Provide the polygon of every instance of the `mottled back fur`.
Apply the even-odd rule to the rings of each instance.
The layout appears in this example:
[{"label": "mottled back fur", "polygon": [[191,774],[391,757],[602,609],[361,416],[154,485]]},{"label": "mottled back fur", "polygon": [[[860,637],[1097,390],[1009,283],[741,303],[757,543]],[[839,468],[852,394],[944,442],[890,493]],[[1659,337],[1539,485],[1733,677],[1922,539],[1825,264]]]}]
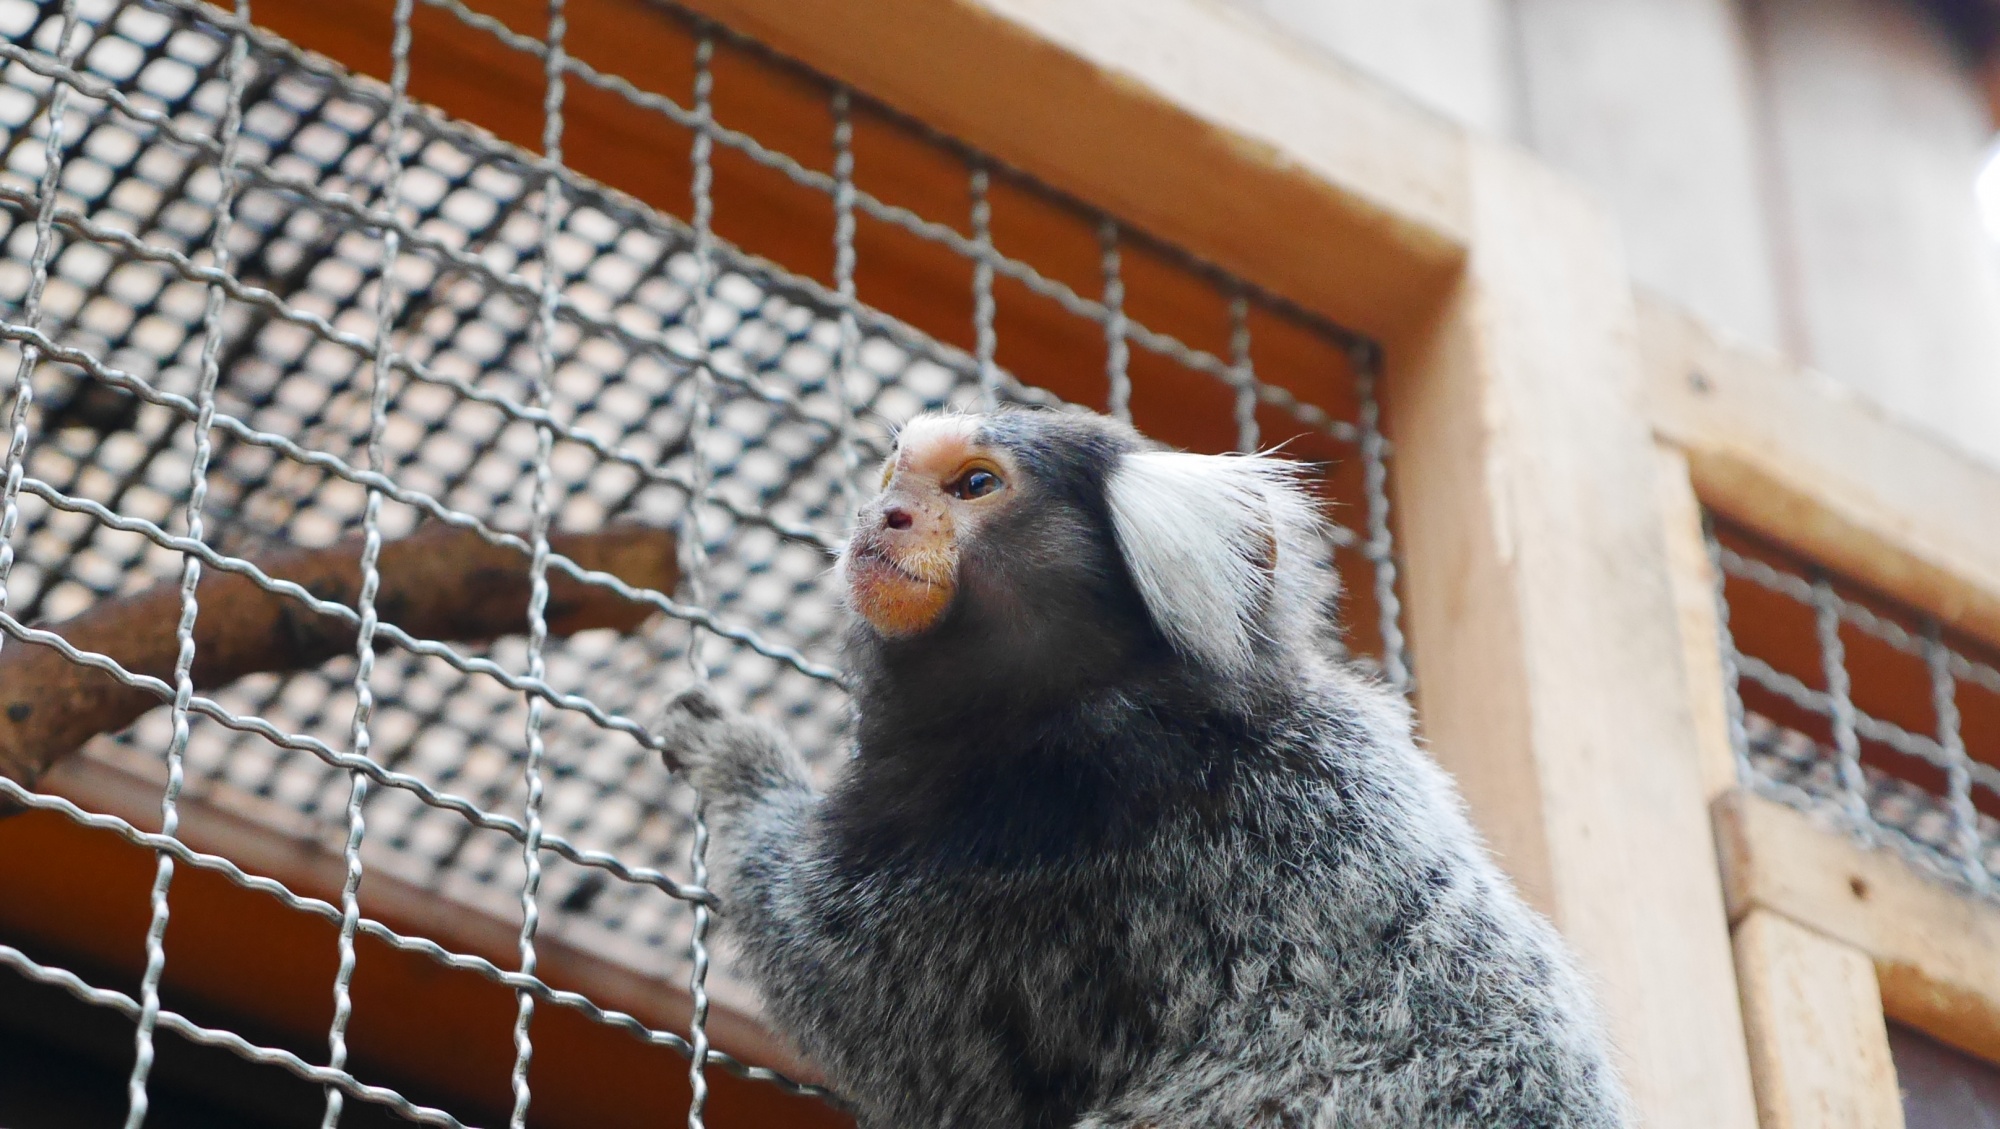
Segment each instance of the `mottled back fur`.
[{"label": "mottled back fur", "polygon": [[780,738],[691,692],[669,711],[668,735],[709,800],[726,919],[774,1020],[873,1127],[1545,1126],[1599,1129],[1626,1123],[1624,1102],[1588,995],[1552,929],[1524,907],[1477,842],[1447,778],[1414,744],[1402,702],[1326,656],[1332,586],[1312,507],[1289,471],[1261,460],[1165,454],[1110,420],[1049,412],[984,416],[978,436],[1022,467],[1013,506],[964,550],[955,602],[929,632],[890,640],[857,623],[846,650],[856,687],[858,754],[825,796],[816,795]]}]

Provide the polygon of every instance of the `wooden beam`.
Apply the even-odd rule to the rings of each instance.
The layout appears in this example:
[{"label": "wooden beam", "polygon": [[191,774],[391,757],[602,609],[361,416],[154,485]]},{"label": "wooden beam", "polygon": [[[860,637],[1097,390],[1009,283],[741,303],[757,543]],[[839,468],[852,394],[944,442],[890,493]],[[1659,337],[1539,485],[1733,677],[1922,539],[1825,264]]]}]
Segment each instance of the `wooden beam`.
[{"label": "wooden beam", "polygon": [[1690,707],[1696,730],[1703,797],[1709,803],[1738,784],[1737,766],[1730,736],[1720,638],[1717,579],[1709,557],[1699,501],[1694,492],[1687,458],[1675,447],[1662,443],[1655,445],[1655,464],[1668,558],[1668,575],[1677,616]]},{"label": "wooden beam", "polygon": [[1386,88],[1222,5],[1192,0],[859,0],[835,4],[772,0],[695,0],[692,5],[1084,200],[1334,319],[1384,337],[1447,287],[1462,255],[1468,207],[1460,130]]},{"label": "wooden beam", "polygon": [[2000,485],[2000,472],[1940,441],[1887,418],[1830,379],[1719,341],[1689,317],[1658,302],[1641,303],[1640,338],[1646,361],[1649,409],[1657,434],[1685,452],[1696,489],[1704,503],[1756,532],[1912,607],[1934,614],[1950,627],[2000,646]]},{"label": "wooden beam", "polygon": [[1753,910],[1735,928],[1735,951],[1755,1081],[1761,1129],[1902,1129],[1902,1109],[1874,967],[1866,955],[1767,910]]},{"label": "wooden beam", "polygon": [[1989,1061],[2000,1060],[2000,908],[1930,880],[1890,850],[1866,848],[1785,805],[1739,792],[1724,797],[1714,809],[1731,917],[1740,921],[1759,909],[1778,914],[1866,954],[1874,963],[1885,1011],[1891,1018]]},{"label": "wooden beam", "polygon": [[1649,1126],[1751,1127],[1755,1116],[1726,920],[1716,881],[1697,730],[1691,711],[1652,450],[1643,411],[1629,287],[1607,218],[1565,182],[1500,144],[1471,143],[1473,222],[1468,279],[1428,335],[1391,348],[1390,423],[1402,454],[1395,468],[1421,714],[1430,748],[1459,779],[1482,831],[1530,899],[1557,921],[1601,987],[1635,1097]]}]

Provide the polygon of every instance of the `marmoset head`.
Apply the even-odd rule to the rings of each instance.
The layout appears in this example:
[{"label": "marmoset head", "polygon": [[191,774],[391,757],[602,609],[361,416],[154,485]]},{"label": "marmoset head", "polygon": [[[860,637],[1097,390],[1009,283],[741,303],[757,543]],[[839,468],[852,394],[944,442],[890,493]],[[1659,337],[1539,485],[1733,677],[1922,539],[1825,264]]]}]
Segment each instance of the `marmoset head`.
[{"label": "marmoset head", "polygon": [[1317,505],[1300,482],[1299,464],[1266,457],[1191,454],[1162,449],[1122,423],[1097,415],[1012,409],[987,415],[929,414],[908,423],[882,470],[881,492],[861,510],[840,566],[858,624],[855,643],[904,669],[931,669],[965,683],[989,677],[1056,687],[1149,660],[1183,661],[1224,679],[1246,674],[1257,657],[1324,634],[1334,586]]}]

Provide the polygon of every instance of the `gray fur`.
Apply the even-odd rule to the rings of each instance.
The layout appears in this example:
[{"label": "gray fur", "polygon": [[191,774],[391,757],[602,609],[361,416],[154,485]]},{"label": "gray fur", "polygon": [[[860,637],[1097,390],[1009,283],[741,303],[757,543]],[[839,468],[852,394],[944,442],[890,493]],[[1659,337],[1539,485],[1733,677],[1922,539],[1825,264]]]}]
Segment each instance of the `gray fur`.
[{"label": "gray fur", "polygon": [[[703,689],[687,691],[668,708],[664,736],[705,798],[715,835],[714,883],[771,1020],[819,1066],[869,1129],[916,1126],[1135,1129],[1533,1126],[1610,1129],[1629,1117],[1588,992],[1550,926],[1525,907],[1479,845],[1447,776],[1414,745],[1402,702],[1318,652],[1323,622],[1299,622],[1300,608],[1324,608],[1329,578],[1286,567],[1265,600],[1287,620],[1257,633],[1250,671],[1226,678],[1159,644],[1129,586],[1105,598],[1106,632],[1131,636],[1109,673],[1094,666],[1056,699],[989,700],[976,680],[995,660],[966,667],[968,703],[900,700],[895,647],[857,629],[850,656],[860,675],[861,752],[829,796],[816,795],[797,756],[772,729],[722,710]],[[1111,450],[1100,474],[1062,463],[1097,488],[1140,443],[1115,426],[995,419],[993,441]],[[1050,525],[1022,526],[1008,544],[1091,527],[1110,544],[1109,513],[1082,507]],[[964,779],[975,794],[970,816],[925,822]],[[942,651],[919,669],[957,661]],[[1107,764],[1116,788],[1090,774]]]}]

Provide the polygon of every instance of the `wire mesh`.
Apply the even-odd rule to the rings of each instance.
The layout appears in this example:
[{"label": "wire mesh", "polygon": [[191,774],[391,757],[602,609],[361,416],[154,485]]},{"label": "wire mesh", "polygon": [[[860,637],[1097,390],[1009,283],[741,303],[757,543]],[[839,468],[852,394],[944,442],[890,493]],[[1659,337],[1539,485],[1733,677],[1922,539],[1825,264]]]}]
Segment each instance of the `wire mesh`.
[{"label": "wire mesh", "polygon": [[1972,641],[1957,638],[1934,618],[1903,608],[1729,524],[1711,519],[1708,544],[1718,581],[1728,702],[1740,776],[1753,789],[1832,822],[1867,845],[1895,850],[1927,873],[1984,897],[1993,897],[2000,862],[2000,660]]},{"label": "wire mesh", "polygon": [[[826,573],[865,463],[884,453],[896,423],[928,408],[1085,400],[1145,424],[1193,415],[1201,424],[1167,439],[1220,449],[1278,443],[1323,467],[1353,644],[1391,684],[1407,690],[1373,344],[1061,196],[994,160],[690,14],[664,9],[686,33],[693,87],[665,93],[569,53],[559,5],[539,38],[451,0],[423,4],[527,59],[545,76],[541,152],[532,154],[411,100],[410,0],[396,4],[388,84],[349,74],[234,15],[188,0],[0,0],[0,346],[18,357],[0,557],[0,647],[43,647],[156,695],[165,706],[78,754],[161,784],[166,817],[158,833],[0,778],[0,795],[121,836],[158,857],[162,900],[174,865],[212,871],[340,927],[325,1066],[159,1007],[166,902],[157,900],[143,991],[133,998],[1,944],[0,964],[136,1018],[142,1063],[155,1025],[326,1086],[325,1126],[358,1100],[427,1124],[458,1124],[458,1115],[357,1077],[345,1043],[360,936],[481,975],[518,993],[511,1123],[531,1114],[529,1019],[539,1004],[567,1008],[692,1057],[690,1125],[701,1125],[704,1060],[800,1090],[709,1047],[706,999],[755,1006],[722,963],[709,981],[697,803],[657,765],[649,713],[694,672],[731,701],[782,721],[826,772],[841,759],[847,717],[836,666],[840,613]],[[304,673],[254,675],[214,689],[137,673],[63,640],[60,624],[104,600],[179,579],[226,571],[360,628],[355,653]],[[444,523],[521,552],[535,577],[528,634],[478,646],[411,637],[375,601],[380,546]],[[565,90],[603,91],[688,131],[687,221],[575,173],[562,162]],[[714,230],[714,162],[726,153],[808,191],[829,221],[830,270],[788,269],[731,244]],[[177,841],[177,798],[284,821],[283,835],[327,845],[346,877],[324,900]],[[921,328],[867,302],[868,225],[895,230],[964,266],[963,332]],[[827,152],[817,165],[731,127],[715,113],[717,52],[817,91]],[[537,941],[550,938],[681,987],[695,1001],[692,1029],[667,1031],[537,976]],[[639,591],[551,550],[551,531],[597,529],[618,520],[682,531],[682,590]],[[368,883],[390,878],[435,893],[439,905],[519,925],[519,963],[511,969],[455,948],[442,910],[432,940],[367,917]],[[856,126],[894,132],[957,170],[963,207],[929,216],[864,183]],[[658,612],[641,630],[548,638],[538,609],[554,572],[639,598]],[[251,562],[273,548],[327,546],[360,535],[362,594],[349,608]],[[1076,379],[1009,366],[1009,322],[1030,307],[1082,329]],[[1080,232],[1078,268],[1006,254],[1007,219],[1027,201]],[[134,1070],[130,1119],[145,1116],[145,1068]]]}]

